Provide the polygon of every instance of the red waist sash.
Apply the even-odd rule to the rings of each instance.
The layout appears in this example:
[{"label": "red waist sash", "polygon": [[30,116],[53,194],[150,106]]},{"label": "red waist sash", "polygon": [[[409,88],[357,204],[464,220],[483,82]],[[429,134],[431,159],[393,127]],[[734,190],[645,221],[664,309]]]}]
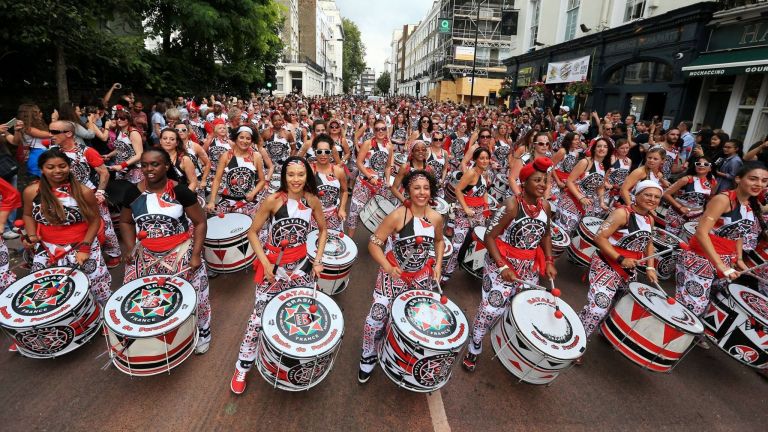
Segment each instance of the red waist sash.
[{"label": "red waist sash", "polygon": [[[298,246],[285,248],[283,254],[280,264],[292,263],[307,256],[306,242]],[[280,253],[281,249],[266,243],[264,247],[268,261],[273,264],[277,264],[277,259]],[[256,259],[254,262],[253,267],[255,272],[254,281],[260,284],[264,281],[264,268],[260,260]]]},{"label": "red waist sash", "polygon": [[512,246],[496,237],[495,241],[496,245],[500,252],[502,257],[512,269],[512,265],[508,260],[508,258],[512,258],[520,260],[534,260],[534,265],[533,269],[540,274],[543,274],[546,268],[546,258],[543,249],[540,245],[534,249],[522,249]]},{"label": "red waist sash", "polygon": [[[83,241],[88,229],[88,222],[80,222],[70,225],[48,225],[37,223],[37,234],[42,241],[53,244],[62,245],[79,243]],[[104,223],[100,219],[100,226],[97,232],[97,237],[100,243],[103,243],[105,238],[104,231]]]},{"label": "red waist sash", "polygon": [[146,238],[141,242],[143,247],[153,252],[164,252],[176,247],[192,237],[188,231],[183,233],[166,237],[154,238]]},{"label": "red waist sash", "polygon": [[464,196],[465,203],[470,207],[477,208],[482,208],[484,217],[490,217],[490,213],[488,204],[484,196]]},{"label": "red waist sash", "polygon": [[[627,282],[632,275],[626,270],[630,270],[622,267],[617,261],[607,258],[602,252],[598,251],[599,257],[605,262],[619,275]],[[626,258],[630,258],[636,260],[641,259],[644,255],[644,253],[639,251],[633,251],[614,246],[614,248],[618,253]]]},{"label": "red waist sash", "polygon": [[[410,272],[404,271],[400,274],[400,278],[408,283],[426,274],[430,274],[433,272],[433,268],[435,261],[433,258],[429,258],[421,269],[414,272]],[[399,266],[396,260],[392,251],[391,251],[386,254],[387,261],[392,265],[399,268]]]}]

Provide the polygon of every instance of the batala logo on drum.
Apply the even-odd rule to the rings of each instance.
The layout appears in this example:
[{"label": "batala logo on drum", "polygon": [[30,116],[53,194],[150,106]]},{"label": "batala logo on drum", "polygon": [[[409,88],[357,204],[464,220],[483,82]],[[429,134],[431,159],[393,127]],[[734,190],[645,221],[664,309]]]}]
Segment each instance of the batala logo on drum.
[{"label": "batala logo on drum", "polygon": [[324,192],[321,194],[319,194],[319,198],[322,204],[323,208],[328,208],[333,207],[337,205],[338,194],[338,190],[335,186],[327,185],[323,184],[318,186],[318,192]]},{"label": "batala logo on drum", "polygon": [[59,284],[58,283],[62,276],[60,275],[47,275],[39,278],[19,291],[13,301],[12,306],[13,310],[20,315],[29,316],[42,315],[54,309],[68,300],[72,295],[74,291],[71,279],[67,278],[63,283]]},{"label": "batala logo on drum", "polygon": [[768,320],[768,306],[764,299],[751,293],[747,291],[742,291],[740,295],[745,304],[749,306],[756,314],[767,320]]},{"label": "batala logo on drum", "polygon": [[[674,316],[670,316],[669,319],[682,325],[689,326],[695,326],[697,321],[695,315],[687,309],[683,307],[678,308],[683,315],[682,317]],[[666,304],[666,297],[661,295],[655,291],[641,286],[637,291],[640,295],[644,296],[650,303],[662,305]]]},{"label": "batala logo on drum", "polygon": [[453,334],[456,328],[456,319],[448,308],[431,298],[417,297],[409,300],[405,305],[406,317],[409,323],[420,332],[428,336],[437,338],[444,337]]},{"label": "batala logo on drum", "polygon": [[[310,297],[304,296],[298,296],[287,301],[277,310],[277,322],[280,332],[289,340],[295,343],[307,344],[320,340],[327,334],[329,327],[329,314],[327,309],[322,303],[315,301]],[[316,313],[311,313],[309,310],[312,303],[318,306]]]},{"label": "batala logo on drum", "polygon": [[[558,349],[560,346],[569,342],[573,339],[574,342],[562,348],[568,349],[577,345],[579,338],[577,335],[574,340],[574,333],[572,325],[567,317],[563,316],[562,318],[557,320],[556,324],[565,324],[563,325],[554,325],[550,326],[550,332],[545,332],[534,323],[531,325],[536,332],[532,332],[532,336],[544,343],[548,341],[554,344],[550,347]],[[540,317],[549,314],[554,314],[555,304],[552,300],[542,297],[536,296],[527,301],[528,304],[536,308],[545,308],[543,312],[536,311],[535,316]],[[559,334],[554,334],[555,330]]]},{"label": "batala logo on drum", "polygon": [[55,326],[39,329],[34,329],[19,333],[14,336],[20,345],[26,349],[38,354],[53,354],[61,351],[69,346],[75,335],[74,329],[68,326]]},{"label": "batala logo on drum", "polygon": [[121,309],[124,316],[127,320],[134,324],[141,325],[149,325],[161,322],[177,311],[181,304],[181,294],[177,287],[170,284],[171,281],[166,281],[165,285],[161,287],[157,285],[157,282],[152,282],[142,287],[136,289],[130,292],[121,303]]}]

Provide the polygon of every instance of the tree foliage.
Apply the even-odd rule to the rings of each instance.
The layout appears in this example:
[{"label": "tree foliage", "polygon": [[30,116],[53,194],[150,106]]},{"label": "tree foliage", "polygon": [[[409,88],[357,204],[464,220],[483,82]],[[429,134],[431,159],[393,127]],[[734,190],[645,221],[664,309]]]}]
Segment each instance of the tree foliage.
[{"label": "tree foliage", "polygon": [[343,31],[345,36],[343,44],[343,66],[342,70],[343,90],[346,93],[350,91],[359,77],[366,67],[364,59],[366,49],[361,39],[361,34],[359,29],[354,22],[346,18],[342,18]]},{"label": "tree foliage", "polygon": [[376,82],[376,86],[381,94],[384,95],[388,94],[390,90],[391,81],[391,77],[389,72],[385,70],[379,77]]}]

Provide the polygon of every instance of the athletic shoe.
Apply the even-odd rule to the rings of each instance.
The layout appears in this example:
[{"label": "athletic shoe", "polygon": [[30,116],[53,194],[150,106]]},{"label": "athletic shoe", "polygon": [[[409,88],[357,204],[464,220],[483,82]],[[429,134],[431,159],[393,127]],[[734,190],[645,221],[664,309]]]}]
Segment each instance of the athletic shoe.
[{"label": "athletic shoe", "polygon": [[478,357],[476,354],[473,354],[468,352],[464,358],[462,364],[465,370],[469,372],[471,372],[475,371]]},{"label": "athletic shoe", "polygon": [[108,269],[111,269],[116,267],[119,266],[120,262],[120,257],[107,257],[105,260],[106,265]]},{"label": "athletic shoe", "polygon": [[358,381],[359,383],[364,384],[368,382],[372,374],[372,370],[371,372],[366,372],[361,369],[359,369],[358,374]]},{"label": "athletic shoe", "polygon": [[233,393],[237,394],[241,394],[245,391],[246,385],[246,378],[247,372],[243,372],[236,368],[233,376],[231,380],[231,389]]},{"label": "athletic shoe", "polygon": [[[206,330],[205,333],[207,333],[206,336],[200,336],[198,340],[194,351],[196,355],[201,355],[206,353],[209,349],[211,341],[211,337],[210,330]],[[203,331],[200,332],[203,333]]]},{"label": "athletic shoe", "polygon": [[9,231],[5,231],[2,235],[3,239],[8,240],[16,239],[20,237],[20,234],[12,230],[7,230]]},{"label": "athletic shoe", "polygon": [[11,352],[18,352],[18,348],[16,343],[14,342],[9,346],[8,351]]}]

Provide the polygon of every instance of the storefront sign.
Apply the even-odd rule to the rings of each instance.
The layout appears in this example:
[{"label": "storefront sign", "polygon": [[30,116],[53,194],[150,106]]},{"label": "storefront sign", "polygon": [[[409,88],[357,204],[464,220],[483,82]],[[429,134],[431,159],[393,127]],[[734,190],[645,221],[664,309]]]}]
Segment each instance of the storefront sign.
[{"label": "storefront sign", "polygon": [[456,46],[455,48],[454,59],[457,60],[472,61],[474,58],[474,47],[464,46]]},{"label": "storefront sign", "polygon": [[762,19],[761,20],[742,23],[740,22],[733,24],[717,27],[713,29],[708,48],[708,51],[714,51],[735,48],[744,48],[768,45],[768,20]]},{"label": "storefront sign", "polygon": [[561,62],[553,62],[548,64],[547,68],[546,83],[548,84],[563,83],[586,80],[588,75],[590,56],[583,57]]},{"label": "storefront sign", "polygon": [[683,69],[684,75],[688,77],[701,77],[712,76],[735,75],[763,73],[768,73],[768,65],[764,64],[765,65],[754,65],[735,67],[723,67],[716,65],[710,68],[694,70],[689,70]]},{"label": "storefront sign", "polygon": [[529,67],[519,68],[516,84],[517,87],[527,87],[530,83],[534,81],[533,76],[534,72],[534,68],[530,65]]}]

